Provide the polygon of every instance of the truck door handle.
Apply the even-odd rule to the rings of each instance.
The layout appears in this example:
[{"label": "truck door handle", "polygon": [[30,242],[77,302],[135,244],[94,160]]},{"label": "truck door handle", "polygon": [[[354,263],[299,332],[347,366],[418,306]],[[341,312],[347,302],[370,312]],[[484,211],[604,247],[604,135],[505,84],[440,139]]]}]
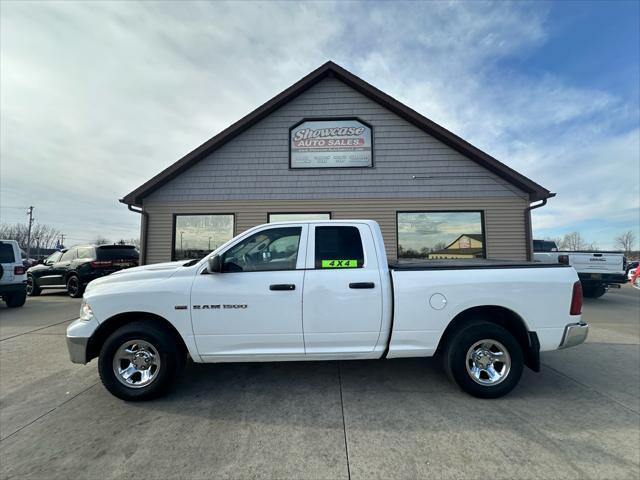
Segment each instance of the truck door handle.
[{"label": "truck door handle", "polygon": [[269,289],[273,291],[288,291],[295,290],[295,284],[273,284],[269,286]]},{"label": "truck door handle", "polygon": [[371,289],[375,288],[375,284],[372,282],[358,282],[354,283],[349,283],[349,288],[354,289]]}]

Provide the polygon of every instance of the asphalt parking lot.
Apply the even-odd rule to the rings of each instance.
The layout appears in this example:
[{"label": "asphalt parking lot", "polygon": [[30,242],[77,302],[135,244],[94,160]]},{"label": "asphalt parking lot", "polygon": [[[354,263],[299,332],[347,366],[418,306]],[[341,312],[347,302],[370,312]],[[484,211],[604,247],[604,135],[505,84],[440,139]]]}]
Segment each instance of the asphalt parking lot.
[{"label": "asphalt parking lot", "polygon": [[585,301],[584,318],[593,325],[587,343],[573,349],[543,354],[543,370],[538,375],[526,370],[520,385],[508,398],[482,401],[465,395],[446,379],[436,362],[430,359],[264,364],[189,365],[174,391],[166,398],[144,403],[126,403],[109,395],[99,382],[95,361],[83,367],[68,361],[64,335],[67,324],[76,316],[81,302],[53,292],[29,300],[23,309],[0,309],[0,478],[166,478],[495,478],[640,478],[640,291],[627,286],[598,299]]}]

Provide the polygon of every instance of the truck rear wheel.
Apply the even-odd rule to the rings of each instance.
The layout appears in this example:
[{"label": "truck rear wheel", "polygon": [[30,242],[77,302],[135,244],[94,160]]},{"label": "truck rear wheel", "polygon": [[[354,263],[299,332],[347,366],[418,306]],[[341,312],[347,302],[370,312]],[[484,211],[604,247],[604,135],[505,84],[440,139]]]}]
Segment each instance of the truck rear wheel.
[{"label": "truck rear wheel", "polygon": [[165,393],[172,384],[183,363],[184,355],[177,341],[169,331],[153,322],[144,320],[130,323],[120,328],[108,337],[101,349],[98,362],[98,369],[102,382],[109,392],[121,399],[131,401],[145,400],[157,397]]},{"label": "truck rear wheel", "polygon": [[445,348],[444,355],[445,369],[454,382],[468,393],[476,397],[485,398],[497,398],[509,393],[519,382],[523,370],[524,360],[522,348],[512,334],[501,326],[484,321],[474,321],[467,324],[455,333]]}]

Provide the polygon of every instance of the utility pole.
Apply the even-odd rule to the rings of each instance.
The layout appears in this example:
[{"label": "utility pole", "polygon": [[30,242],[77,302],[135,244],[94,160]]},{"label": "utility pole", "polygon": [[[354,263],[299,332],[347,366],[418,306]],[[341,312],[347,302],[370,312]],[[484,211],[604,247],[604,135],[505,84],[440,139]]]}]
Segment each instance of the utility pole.
[{"label": "utility pole", "polygon": [[60,240],[60,248],[62,249],[64,246],[64,239],[65,235],[63,234],[61,234],[60,237],[61,237]]},{"label": "utility pole", "polygon": [[30,206],[27,212],[29,216],[28,230],[27,239],[27,252],[26,250],[27,261],[29,261],[30,257],[30,252],[31,232],[33,220],[33,211],[34,207]]},{"label": "utility pole", "polygon": [[40,236],[36,237],[37,247],[37,259],[39,262],[40,258]]},{"label": "utility pole", "polygon": [[180,250],[182,253],[183,249],[183,237],[184,231],[181,231],[180,234]]},{"label": "utility pole", "polygon": [[208,250],[211,251],[211,238],[213,237],[209,236],[208,239]]}]

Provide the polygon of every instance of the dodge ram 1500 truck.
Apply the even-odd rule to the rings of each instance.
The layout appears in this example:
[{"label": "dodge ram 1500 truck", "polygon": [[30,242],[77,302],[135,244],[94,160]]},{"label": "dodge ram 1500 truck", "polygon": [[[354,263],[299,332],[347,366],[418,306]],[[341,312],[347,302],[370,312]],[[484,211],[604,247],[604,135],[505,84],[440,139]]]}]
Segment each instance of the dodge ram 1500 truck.
[{"label": "dodge ram 1500 truck", "polygon": [[128,400],[149,399],[166,391],[189,356],[195,363],[367,359],[440,356],[450,377],[467,393],[486,398],[503,396],[515,387],[525,365],[538,372],[540,352],[573,346],[584,342],[589,326],[581,320],[582,293],[575,270],[571,266],[481,260],[416,262],[388,264],[379,224],[369,220],[333,221],[271,223],[252,228],[226,243],[203,259],[150,265],[120,271],[88,283],[78,319],[67,328],[67,343],[72,363],[86,363],[98,356],[98,370],[104,386],[115,396]]}]

